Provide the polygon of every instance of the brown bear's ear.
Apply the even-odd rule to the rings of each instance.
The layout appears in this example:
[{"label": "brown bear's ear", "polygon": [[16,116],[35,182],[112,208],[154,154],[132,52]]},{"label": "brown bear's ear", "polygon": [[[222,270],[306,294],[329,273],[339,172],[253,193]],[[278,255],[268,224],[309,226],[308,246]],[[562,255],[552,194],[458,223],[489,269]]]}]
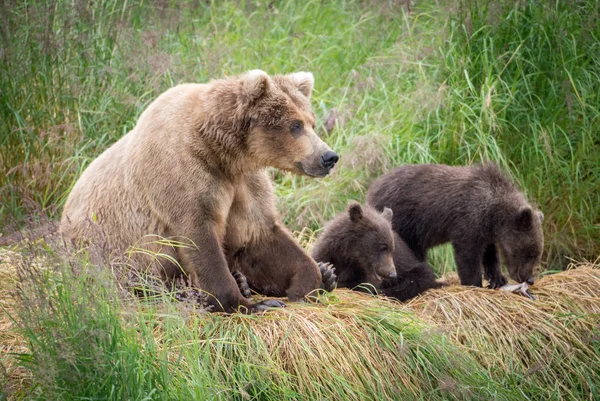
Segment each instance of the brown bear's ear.
[{"label": "brown bear's ear", "polygon": [[355,222],[360,220],[363,216],[362,208],[360,204],[356,202],[352,202],[348,208],[348,212],[351,220]]},{"label": "brown bear's ear", "polygon": [[243,94],[245,101],[251,104],[269,92],[271,87],[271,80],[267,73],[261,70],[251,70],[242,76],[243,90]]},{"label": "brown bear's ear", "polygon": [[384,207],[382,214],[382,215],[387,221],[392,222],[393,215],[393,211],[389,208],[388,207]]},{"label": "brown bear's ear", "polygon": [[297,73],[288,74],[287,77],[291,80],[301,93],[305,95],[306,97],[310,98],[314,85],[314,77],[312,73],[308,72],[295,72]]},{"label": "brown bear's ear", "polygon": [[517,229],[523,231],[527,231],[531,229],[532,225],[532,210],[530,207],[526,207],[521,209],[518,213],[516,221],[516,225]]},{"label": "brown bear's ear", "polygon": [[543,223],[544,217],[544,216],[543,212],[542,212],[538,210],[537,213],[541,223],[542,221]]}]

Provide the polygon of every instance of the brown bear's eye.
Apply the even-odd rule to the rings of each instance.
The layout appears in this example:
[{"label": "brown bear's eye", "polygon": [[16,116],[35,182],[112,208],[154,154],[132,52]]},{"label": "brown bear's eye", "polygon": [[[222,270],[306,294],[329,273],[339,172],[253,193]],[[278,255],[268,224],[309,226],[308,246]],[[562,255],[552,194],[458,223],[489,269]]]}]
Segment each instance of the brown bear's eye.
[{"label": "brown bear's eye", "polygon": [[303,125],[302,121],[296,120],[294,121],[293,121],[290,127],[290,131],[292,134],[292,135],[296,136],[301,134],[303,129]]},{"label": "brown bear's eye", "polygon": [[388,250],[388,246],[386,245],[381,245],[380,247],[380,251],[384,252]]}]

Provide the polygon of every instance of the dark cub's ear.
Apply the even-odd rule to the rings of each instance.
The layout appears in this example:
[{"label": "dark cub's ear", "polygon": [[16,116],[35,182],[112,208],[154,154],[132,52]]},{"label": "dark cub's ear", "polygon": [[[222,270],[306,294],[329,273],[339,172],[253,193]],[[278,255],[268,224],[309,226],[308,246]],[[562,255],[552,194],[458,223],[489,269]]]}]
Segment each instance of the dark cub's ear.
[{"label": "dark cub's ear", "polygon": [[523,231],[527,231],[531,229],[532,225],[532,212],[531,208],[527,207],[526,208],[522,208],[518,213],[516,221],[516,225],[517,229]]},{"label": "dark cub's ear", "polygon": [[251,70],[242,76],[243,91],[242,95],[246,104],[252,104],[269,92],[271,87],[271,81],[267,73],[261,70]]},{"label": "dark cub's ear", "polygon": [[387,221],[392,222],[393,215],[393,211],[389,208],[388,207],[384,207],[382,214],[382,218],[383,216]]},{"label": "dark cub's ear", "polygon": [[351,221],[356,222],[362,219],[363,215],[361,204],[354,202],[349,205],[348,210],[348,211]]},{"label": "dark cub's ear", "polygon": [[305,95],[306,97],[310,98],[314,84],[314,77],[312,73],[308,72],[295,72],[297,73],[288,74],[287,77],[291,80],[301,93]]}]

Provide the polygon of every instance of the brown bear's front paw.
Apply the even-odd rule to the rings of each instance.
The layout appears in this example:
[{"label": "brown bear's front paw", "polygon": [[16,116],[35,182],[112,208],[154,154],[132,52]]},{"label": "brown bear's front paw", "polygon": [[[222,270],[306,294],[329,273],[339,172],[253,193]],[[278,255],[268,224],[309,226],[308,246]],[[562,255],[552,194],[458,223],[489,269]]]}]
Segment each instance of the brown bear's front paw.
[{"label": "brown bear's front paw", "polygon": [[328,292],[332,292],[336,288],[337,284],[337,275],[334,274],[335,269],[332,264],[319,262],[318,265],[321,272],[322,278],[321,286],[320,288]]},{"label": "brown bear's front paw", "polygon": [[241,293],[245,298],[250,299],[251,297],[251,292],[248,284],[247,279],[240,271],[235,271],[233,274],[234,279],[235,279],[239,289]]},{"label": "brown bear's front paw", "polygon": [[251,306],[250,311],[251,313],[262,312],[263,312],[271,308],[275,308],[286,307],[286,305],[283,301],[277,300],[265,300]]},{"label": "brown bear's front paw", "polygon": [[499,288],[507,284],[507,280],[504,276],[500,275],[495,277],[490,278],[488,288],[495,289]]}]

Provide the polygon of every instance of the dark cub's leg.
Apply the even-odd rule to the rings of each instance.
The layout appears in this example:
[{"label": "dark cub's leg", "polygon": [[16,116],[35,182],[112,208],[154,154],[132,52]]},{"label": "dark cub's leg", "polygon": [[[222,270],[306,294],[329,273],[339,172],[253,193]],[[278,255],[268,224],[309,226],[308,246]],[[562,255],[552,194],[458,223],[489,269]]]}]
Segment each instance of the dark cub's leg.
[{"label": "dark cub's leg", "polygon": [[421,243],[417,237],[409,236],[411,237],[400,237],[408,247],[416,259],[420,262],[427,262],[427,250]]},{"label": "dark cub's leg", "polygon": [[459,243],[453,243],[457,272],[462,285],[482,287],[482,274],[481,267],[482,263],[483,251],[480,246],[471,244],[476,244],[476,240],[470,240]]},{"label": "dark cub's leg", "polygon": [[507,282],[506,278],[501,274],[500,262],[499,261],[497,248],[496,248],[495,244],[491,244],[486,247],[484,252],[483,259],[484,276],[489,282],[489,287],[494,289],[499,288],[506,284]]}]

